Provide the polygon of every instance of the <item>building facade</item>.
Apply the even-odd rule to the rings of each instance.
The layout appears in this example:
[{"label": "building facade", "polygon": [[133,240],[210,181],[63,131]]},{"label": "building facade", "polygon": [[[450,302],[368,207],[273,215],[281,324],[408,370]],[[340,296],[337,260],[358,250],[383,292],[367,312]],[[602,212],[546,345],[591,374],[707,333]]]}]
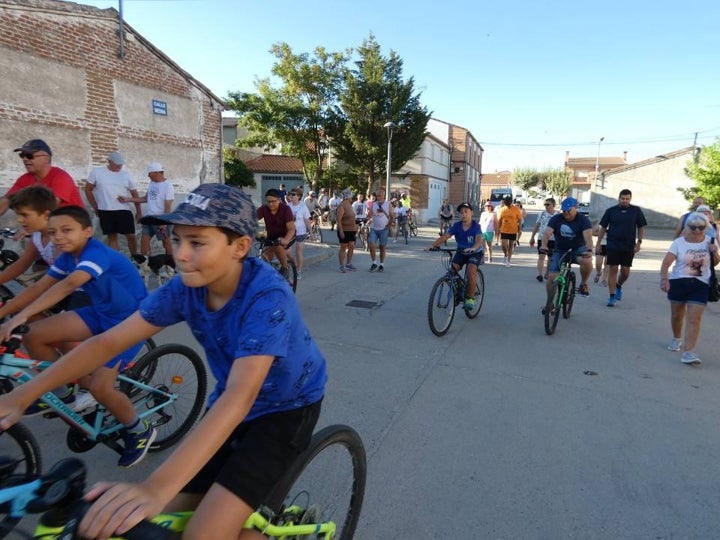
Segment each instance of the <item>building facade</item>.
[{"label": "building facade", "polygon": [[65,168],[81,185],[92,166],[105,164],[108,152],[119,150],[126,159],[125,167],[137,179],[141,193],[148,182],[144,169],[149,161],[161,161],[168,177],[179,192],[188,191],[202,182],[222,182],[222,126],[221,113],[225,106],[221,100],[123,21],[115,9],[101,9],[58,0],[0,0],[0,71],[7,76],[0,77],[0,185],[9,186],[24,170],[13,149],[29,139],[43,138],[53,150],[53,164]]}]

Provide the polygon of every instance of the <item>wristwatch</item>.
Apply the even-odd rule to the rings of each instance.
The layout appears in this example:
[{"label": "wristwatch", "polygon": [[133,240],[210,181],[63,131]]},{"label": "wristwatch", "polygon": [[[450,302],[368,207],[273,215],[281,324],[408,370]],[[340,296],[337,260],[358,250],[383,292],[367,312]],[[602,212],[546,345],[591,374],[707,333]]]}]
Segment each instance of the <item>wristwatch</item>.
[{"label": "wristwatch", "polygon": [[637,242],[638,244],[642,244],[642,240],[640,239],[638,239]]}]

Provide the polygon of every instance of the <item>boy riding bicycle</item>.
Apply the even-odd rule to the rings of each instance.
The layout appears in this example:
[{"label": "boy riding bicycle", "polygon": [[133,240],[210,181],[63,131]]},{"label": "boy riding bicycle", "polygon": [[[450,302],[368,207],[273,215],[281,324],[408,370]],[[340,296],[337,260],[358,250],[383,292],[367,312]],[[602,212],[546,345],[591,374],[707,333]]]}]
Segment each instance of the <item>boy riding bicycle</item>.
[{"label": "boy riding bicycle", "polygon": [[475,308],[475,299],[472,295],[476,289],[477,267],[483,263],[485,244],[479,224],[473,218],[473,207],[468,203],[463,202],[457,207],[461,220],[452,225],[446,233],[433,242],[430,249],[437,248],[454,235],[457,245],[457,250],[452,260],[453,269],[457,272],[467,263],[467,283],[464,307],[470,310]]},{"label": "boy riding bicycle", "polygon": [[309,444],[320,410],[326,376],[325,360],[302,319],[295,297],[275,270],[249,255],[257,227],[254,208],[250,198],[238,188],[217,184],[200,184],[173,213],[143,218],[145,222],[173,225],[173,243],[178,275],[150,295],[132,316],[107,332],[86,341],[32,381],[0,398],[0,428],[6,428],[19,419],[23,408],[37,395],[99,365],[107,358],[131,344],[149,338],[164,327],[185,320],[205,350],[208,362],[217,382],[206,415],[169,458],[140,484],[100,483],[86,495],[95,502],[81,524],[80,533],[89,538],[104,538],[123,533],[141,520],[162,511],[196,510],[185,530],[185,538],[266,538],[257,532],[241,530],[249,515],[260,506],[291,463]]},{"label": "boy riding bicycle", "polygon": [[[57,344],[81,342],[110,328],[134,312],[148,292],[134,265],[125,257],[94,239],[91,218],[85,209],[74,206],[65,206],[50,212],[48,227],[49,236],[60,253],[45,276],[24,290],[0,309],[0,317],[15,314],[13,318],[0,327],[0,341],[8,340],[15,328],[28,322],[33,317],[52,307],[82,287],[92,301],[92,305],[61,313],[31,323],[29,332],[24,336],[23,342],[32,359],[55,362],[58,358]],[[105,358],[105,364],[100,363],[66,378],[33,397],[37,397],[54,388],[59,398],[72,405],[74,399],[71,389],[64,385],[90,373],[89,389],[95,398],[126,427],[124,451],[117,464],[122,467],[130,467],[142,460],[155,437],[155,431],[138,418],[138,414],[129,398],[115,387],[116,376],[133,360],[144,340],[130,343]],[[48,411],[44,402],[23,402],[27,416]],[[25,388],[21,385],[19,392],[25,394]]]},{"label": "boy riding bicycle", "polygon": [[267,237],[268,241],[277,240],[277,245],[268,246],[264,248],[270,262],[275,256],[280,263],[283,275],[286,275],[288,264],[288,254],[287,250],[295,237],[296,230],[294,217],[292,211],[281,199],[279,189],[268,189],[265,195],[265,204],[257,209],[256,216],[258,220],[264,220]]}]

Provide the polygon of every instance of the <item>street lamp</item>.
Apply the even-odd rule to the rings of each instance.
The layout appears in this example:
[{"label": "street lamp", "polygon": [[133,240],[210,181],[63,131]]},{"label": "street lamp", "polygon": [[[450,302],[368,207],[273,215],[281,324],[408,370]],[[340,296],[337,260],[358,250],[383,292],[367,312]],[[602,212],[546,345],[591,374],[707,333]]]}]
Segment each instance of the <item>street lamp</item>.
[{"label": "street lamp", "polygon": [[596,185],[598,180],[599,172],[599,164],[600,148],[601,144],[604,140],[604,136],[599,139],[598,145],[596,161],[595,168],[595,179]]},{"label": "street lamp", "polygon": [[389,201],[390,199],[390,190],[391,168],[392,146],[392,138],[393,130],[397,128],[396,124],[392,122],[388,122],[382,127],[386,128],[388,135],[387,157],[386,174],[386,200]]}]

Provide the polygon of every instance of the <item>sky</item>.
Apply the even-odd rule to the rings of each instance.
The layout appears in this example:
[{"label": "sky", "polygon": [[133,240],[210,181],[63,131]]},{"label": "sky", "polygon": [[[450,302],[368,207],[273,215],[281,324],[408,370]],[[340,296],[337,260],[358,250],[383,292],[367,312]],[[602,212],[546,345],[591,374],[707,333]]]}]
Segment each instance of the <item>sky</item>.
[{"label": "sky", "polygon": [[[618,0],[591,2],[584,0],[457,0],[449,2],[413,0],[122,0],[123,15],[126,22],[222,99],[231,91],[254,92],[256,79],[269,77],[274,60],[269,50],[274,43],[287,42],[295,53],[310,53],[319,45],[332,52],[359,47],[372,32],[385,55],[393,50],[404,60],[403,78],[413,78],[423,103],[435,118],[468,128],[484,149],[482,173],[523,168],[562,167],[568,150],[571,157],[621,156],[627,150],[630,163],[693,145],[711,145],[720,137],[720,31],[720,1],[698,0],[694,2]],[[119,9],[119,0],[79,0],[82,4]]]}]

